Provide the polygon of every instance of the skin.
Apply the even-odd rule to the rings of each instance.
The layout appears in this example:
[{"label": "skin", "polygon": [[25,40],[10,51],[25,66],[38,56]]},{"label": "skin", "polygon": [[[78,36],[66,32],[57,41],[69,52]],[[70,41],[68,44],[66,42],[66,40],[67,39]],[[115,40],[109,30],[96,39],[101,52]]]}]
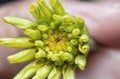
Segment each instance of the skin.
[{"label": "skin", "polygon": [[[120,79],[120,41],[119,43],[120,38],[119,33],[120,35],[120,15],[119,17],[120,11],[120,3],[106,2],[91,3],[76,1],[78,0],[72,0],[68,1],[66,0],[62,0],[62,2],[67,12],[75,16],[82,16],[85,20],[85,22],[89,30],[91,36],[96,42],[100,44],[100,46],[97,50],[93,51],[91,51],[88,57],[88,61],[87,63],[86,70],[84,71],[80,71],[78,68],[76,71],[76,79]],[[28,11],[26,7],[27,6],[36,1],[30,1],[24,0],[26,1],[21,1],[7,4],[3,5],[0,6],[0,38],[5,37],[10,37],[23,36],[23,32],[10,25],[7,24],[2,21],[2,17],[7,16],[18,16],[34,20]],[[7,60],[6,59],[7,56],[21,50],[0,46],[0,79],[12,79],[12,77],[27,63],[21,64],[9,64]]]}]

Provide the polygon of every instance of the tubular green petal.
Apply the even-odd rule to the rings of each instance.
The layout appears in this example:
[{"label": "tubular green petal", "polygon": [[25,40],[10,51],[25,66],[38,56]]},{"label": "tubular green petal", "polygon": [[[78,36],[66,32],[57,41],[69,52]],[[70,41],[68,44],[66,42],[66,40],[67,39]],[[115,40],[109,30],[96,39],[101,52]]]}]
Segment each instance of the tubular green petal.
[{"label": "tubular green petal", "polygon": [[52,51],[48,51],[47,58],[51,60],[52,56],[54,55]]},{"label": "tubular green petal", "polygon": [[32,40],[28,38],[22,37],[24,38],[20,37],[22,38],[1,38],[0,41],[0,45],[8,46],[8,47],[21,48],[27,48],[34,47],[34,44]]},{"label": "tubular green petal", "polygon": [[64,65],[62,69],[63,79],[75,79],[75,67],[71,65],[66,66],[68,65]]},{"label": "tubular green petal", "polygon": [[67,49],[68,52],[72,52],[73,49],[72,46],[68,46]]},{"label": "tubular green petal", "polygon": [[73,37],[73,35],[71,34],[69,34],[67,35],[68,39],[72,39]]},{"label": "tubular green petal", "polygon": [[81,34],[81,33],[80,29],[73,29],[72,34],[75,38],[76,37]]},{"label": "tubular green petal", "polygon": [[72,16],[67,14],[68,15],[65,15],[63,16],[62,25],[67,25],[65,24],[69,25],[73,25],[76,26],[74,25],[76,21],[75,17]]},{"label": "tubular green petal", "polygon": [[38,41],[35,41],[35,46],[38,47],[43,47],[44,46],[44,42],[40,40],[36,40]]},{"label": "tubular green petal", "polygon": [[61,24],[62,22],[62,18],[63,20],[62,16],[59,15],[55,15],[55,13],[52,17],[55,23],[55,26],[57,26]]},{"label": "tubular green petal", "polygon": [[55,61],[55,64],[60,65],[63,63],[60,57],[60,54],[54,54],[51,58],[52,61]]},{"label": "tubular green petal", "polygon": [[82,45],[84,43],[88,43],[89,42],[89,38],[88,35],[84,34],[79,38],[79,41]]},{"label": "tubular green petal", "polygon": [[57,26],[55,22],[51,22],[50,24],[50,28],[53,29],[55,29]]},{"label": "tubular green petal", "polygon": [[82,33],[85,34],[87,34],[89,37],[89,33],[86,25],[85,24],[82,30]]},{"label": "tubular green petal", "polygon": [[44,50],[47,52],[51,50],[50,49],[47,45],[45,48],[44,46]]},{"label": "tubular green petal", "polygon": [[73,45],[77,45],[78,43],[79,42],[75,39],[71,39],[73,40],[70,40],[70,44]]},{"label": "tubular green petal", "polygon": [[68,46],[67,50],[70,54],[75,55],[77,54],[77,50],[75,48],[77,47],[72,46]]},{"label": "tubular green petal", "polygon": [[47,62],[47,64],[40,68],[36,73],[36,75],[31,79],[44,79],[48,76],[50,72],[53,67],[53,65],[52,64],[48,64]]},{"label": "tubular green petal", "polygon": [[38,28],[41,32],[46,32],[48,30],[48,26],[46,25],[39,25]]},{"label": "tubular green petal", "polygon": [[41,35],[41,34],[39,30],[27,29],[26,28],[25,33],[26,35],[35,40],[40,39]]},{"label": "tubular green petal", "polygon": [[63,61],[67,61],[68,62],[73,63],[74,57],[73,55],[67,52],[62,52],[61,50],[60,54],[62,58]]},{"label": "tubular green petal", "polygon": [[48,34],[46,33],[45,33],[42,35],[43,39],[47,39],[48,38]]},{"label": "tubular green petal", "polygon": [[31,49],[27,49],[17,53],[13,55],[8,56],[7,58],[10,63],[16,63],[25,62],[33,59],[35,55],[36,51],[36,49],[32,48]]},{"label": "tubular green petal", "polygon": [[64,31],[68,33],[71,33],[74,27],[73,25],[68,26],[67,24],[65,27],[64,25]]},{"label": "tubular green petal", "polygon": [[83,45],[79,44],[79,51],[83,54],[87,54],[89,50],[89,44],[87,44]]},{"label": "tubular green petal", "polygon": [[[39,5],[41,4],[49,10],[50,11],[52,11],[45,1],[46,0],[37,0],[37,2]],[[39,4],[39,3],[40,3],[40,4]]]},{"label": "tubular green petal", "polygon": [[50,35],[54,34],[54,30],[50,29],[46,32]]},{"label": "tubular green petal", "polygon": [[37,5],[33,4],[29,7],[29,10],[34,18],[38,21],[36,22],[42,23],[40,22],[44,21],[44,19],[42,13],[41,14],[40,10]]},{"label": "tubular green petal", "polygon": [[63,7],[59,1],[60,0],[49,0],[50,2],[50,4],[56,14],[61,15],[65,15],[66,13]]},{"label": "tubular green petal", "polygon": [[44,63],[42,63],[36,64],[36,61],[33,62],[24,67],[13,79],[28,79],[32,77],[36,72],[38,69],[44,65]]},{"label": "tubular green petal", "polygon": [[52,13],[50,9],[46,4],[44,0],[37,0],[39,7],[43,14],[46,20],[49,20],[50,19],[52,14],[50,13]]},{"label": "tubular green petal", "polygon": [[59,30],[61,31],[65,31],[64,30],[65,27],[61,25],[60,27],[59,25]]},{"label": "tubular green petal", "polygon": [[78,26],[79,26],[81,30],[84,26],[84,21],[81,17],[77,17]]},{"label": "tubular green petal", "polygon": [[85,69],[86,63],[86,56],[82,55],[78,55],[75,59],[75,64],[77,64],[80,69],[83,70]]},{"label": "tubular green petal", "polygon": [[22,29],[35,28],[36,28],[36,27],[38,24],[32,21],[25,19],[16,17],[8,16],[9,17],[4,17],[3,19],[5,22],[10,24],[18,28]]},{"label": "tubular green petal", "polygon": [[60,79],[61,73],[61,67],[57,66],[59,67],[55,66],[50,73],[48,77],[48,79]]},{"label": "tubular green petal", "polygon": [[35,58],[41,58],[46,57],[46,52],[40,48],[39,47],[39,51],[35,54]]},{"label": "tubular green petal", "polygon": [[57,28],[62,22],[62,16],[56,15],[54,14],[52,17],[54,21],[50,23],[50,28],[53,29]]}]

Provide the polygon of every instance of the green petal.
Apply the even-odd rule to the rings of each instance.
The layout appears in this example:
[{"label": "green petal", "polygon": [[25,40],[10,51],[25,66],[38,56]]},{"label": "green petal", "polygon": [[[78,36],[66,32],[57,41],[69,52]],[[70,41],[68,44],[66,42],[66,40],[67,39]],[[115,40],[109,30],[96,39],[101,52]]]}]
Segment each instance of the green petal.
[{"label": "green petal", "polygon": [[33,41],[29,38],[21,37],[22,38],[18,37],[20,38],[1,38],[0,41],[0,45],[8,46],[8,47],[21,48],[29,48],[34,46],[34,45]]},{"label": "green petal", "polygon": [[52,14],[50,13],[52,13],[50,9],[46,4],[44,0],[37,0],[39,7],[44,16],[45,19],[48,20],[51,18]]},{"label": "green petal", "polygon": [[50,4],[56,14],[61,15],[65,15],[66,13],[63,7],[59,1],[60,0],[49,0],[50,2]]},{"label": "green petal", "polygon": [[53,58],[54,53],[51,51],[46,52],[49,53],[47,55],[47,59],[51,60],[52,56]]},{"label": "green petal", "polygon": [[78,55],[75,59],[75,64],[77,64],[80,69],[83,70],[85,69],[86,63],[86,56],[82,55]]},{"label": "green petal", "polygon": [[64,65],[62,69],[63,79],[75,79],[75,67],[71,65]]},{"label": "green petal", "polygon": [[48,30],[48,26],[46,25],[39,25],[38,28],[41,32],[46,32]]},{"label": "green petal", "polygon": [[76,46],[78,43],[79,42],[75,39],[71,39],[70,42],[70,44]]},{"label": "green petal", "polygon": [[49,74],[53,66],[52,64],[48,64],[48,63],[42,67],[38,70],[36,74],[32,79],[45,79]]},{"label": "green petal", "polygon": [[38,41],[35,41],[35,46],[37,47],[41,47],[41,49],[44,45],[44,42],[40,40],[36,40]]},{"label": "green petal", "polygon": [[17,53],[13,55],[8,56],[7,58],[10,63],[18,63],[28,61],[33,59],[35,55],[36,51],[37,50],[33,48],[31,49],[27,49]]},{"label": "green petal", "polygon": [[73,55],[68,52],[62,52],[61,50],[60,54],[63,61],[67,61],[68,62],[73,63],[74,57]]},{"label": "green petal", "polygon": [[42,58],[47,56],[45,51],[40,48],[39,47],[39,51],[35,54],[35,58]]},{"label": "green petal", "polygon": [[40,39],[41,35],[41,34],[39,30],[27,29],[26,28],[25,33],[26,35],[35,40]]},{"label": "green petal", "polygon": [[60,79],[61,73],[61,67],[57,66],[59,67],[55,66],[50,73],[48,77],[48,79]]},{"label": "green petal", "polygon": [[75,38],[76,37],[81,34],[81,33],[80,29],[76,29],[78,28],[74,29],[73,28],[72,34]]},{"label": "green petal", "polygon": [[63,64],[61,57],[60,59],[60,54],[55,54],[53,55],[52,55],[51,59],[53,62],[54,60],[56,65],[60,65]]},{"label": "green petal", "polygon": [[77,21],[78,25],[80,28],[81,29],[83,29],[84,25],[84,21],[83,18],[79,17],[77,17]]},{"label": "green petal", "polygon": [[83,45],[79,44],[79,51],[83,54],[87,54],[89,50],[89,44],[85,44]]},{"label": "green petal", "polygon": [[89,42],[89,38],[88,35],[84,34],[80,36],[82,37],[79,38],[79,41],[82,45],[84,43],[88,43]]},{"label": "green petal", "polygon": [[39,8],[39,7],[34,4],[32,4],[29,8],[29,10],[35,19],[40,23],[46,19],[42,18],[44,17]]},{"label": "green petal", "polygon": [[39,65],[37,62],[36,64],[36,61],[33,62],[24,67],[13,79],[28,79],[32,77],[36,72],[38,69],[44,65],[44,63],[40,63],[39,61]]},{"label": "green petal", "polygon": [[4,17],[3,19],[5,22],[10,24],[18,28],[22,29],[35,28],[38,24],[32,21],[25,19],[16,17],[8,16],[9,17]]}]

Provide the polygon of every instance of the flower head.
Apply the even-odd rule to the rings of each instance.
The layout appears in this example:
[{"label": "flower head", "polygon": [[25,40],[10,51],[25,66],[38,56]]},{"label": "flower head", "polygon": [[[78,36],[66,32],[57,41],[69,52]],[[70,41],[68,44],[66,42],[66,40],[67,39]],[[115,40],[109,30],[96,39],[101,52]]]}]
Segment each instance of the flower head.
[{"label": "flower head", "polygon": [[59,0],[49,0],[50,6],[48,6],[44,0],[37,0],[37,6],[36,4],[32,4],[29,8],[29,10],[35,19],[37,21],[32,21],[25,19],[17,17],[13,17],[7,16],[9,17],[4,17],[3,20],[7,23],[11,24],[20,29],[24,30],[25,37],[9,38],[1,38],[0,41],[0,45],[3,45],[16,48],[26,48],[26,49],[15,54],[10,56],[7,58],[10,63],[19,63],[28,61],[32,60],[32,62],[23,68],[14,78],[15,79],[30,79],[28,78],[37,79],[46,79],[44,78],[53,79],[60,79],[61,74],[62,74],[64,79],[75,79],[75,73],[74,71],[77,65],[81,70],[85,69],[86,62],[86,58],[89,50],[89,37],[87,29],[83,19],[80,17],[75,17],[71,15],[70,15],[66,12],[65,11]]}]

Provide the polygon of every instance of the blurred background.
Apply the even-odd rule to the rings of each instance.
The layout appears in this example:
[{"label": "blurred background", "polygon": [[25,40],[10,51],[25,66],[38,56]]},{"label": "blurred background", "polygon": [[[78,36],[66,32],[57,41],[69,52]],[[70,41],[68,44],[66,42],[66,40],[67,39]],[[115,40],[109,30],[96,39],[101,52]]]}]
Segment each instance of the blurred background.
[{"label": "blurred background", "polygon": [[16,1],[14,0],[0,0],[0,4],[7,3],[7,2]]},{"label": "blurred background", "polygon": [[[0,4],[3,4],[9,2],[16,1],[18,0],[0,0]],[[82,1],[119,1],[120,3],[120,0],[79,0]]]}]

